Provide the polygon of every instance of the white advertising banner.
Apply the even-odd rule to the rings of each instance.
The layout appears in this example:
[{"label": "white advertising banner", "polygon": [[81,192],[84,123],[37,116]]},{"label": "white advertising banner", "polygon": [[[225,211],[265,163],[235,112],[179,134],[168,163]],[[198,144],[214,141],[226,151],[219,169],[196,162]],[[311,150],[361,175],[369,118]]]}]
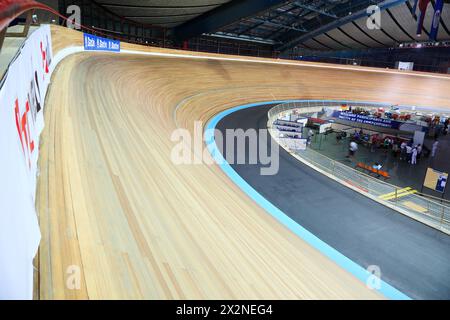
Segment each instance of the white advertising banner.
[{"label": "white advertising banner", "polygon": [[405,62],[399,61],[398,60],[397,65],[398,70],[405,70],[412,71],[414,67],[414,62]]},{"label": "white advertising banner", "polygon": [[52,56],[51,35],[49,26],[43,26],[33,32],[25,42],[15,60],[11,63],[0,91],[0,232],[0,299],[31,299],[33,290],[33,268],[32,261],[37,252],[40,239],[40,234],[35,205],[39,136],[44,126],[43,112],[46,92],[50,81],[50,67]]}]

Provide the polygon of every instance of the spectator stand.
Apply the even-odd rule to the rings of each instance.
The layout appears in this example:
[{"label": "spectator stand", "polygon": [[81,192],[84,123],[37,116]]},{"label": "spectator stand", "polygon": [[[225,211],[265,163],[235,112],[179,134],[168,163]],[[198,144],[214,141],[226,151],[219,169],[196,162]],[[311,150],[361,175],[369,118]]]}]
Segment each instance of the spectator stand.
[{"label": "spectator stand", "polygon": [[289,120],[278,119],[273,122],[274,127],[279,131],[279,137],[280,141],[293,150],[304,150],[306,147],[306,139],[303,139],[303,123]]}]

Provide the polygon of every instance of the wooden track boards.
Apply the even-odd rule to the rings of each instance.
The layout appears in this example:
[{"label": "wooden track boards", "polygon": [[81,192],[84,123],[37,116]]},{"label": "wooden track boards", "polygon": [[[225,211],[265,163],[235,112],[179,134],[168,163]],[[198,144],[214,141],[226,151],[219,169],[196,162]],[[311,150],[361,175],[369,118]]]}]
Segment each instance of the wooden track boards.
[{"label": "wooden track boards", "polygon": [[[191,129],[195,120],[206,121],[221,110],[250,102],[292,98],[343,98],[427,105],[445,105],[450,99],[450,80],[344,70],[298,66],[264,65],[258,63],[109,54],[84,53],[68,57],[60,65],[54,74],[45,112],[46,126],[42,136],[37,207],[43,236],[39,252],[40,298],[45,299],[277,299],[372,299],[381,297],[278,223],[229,180],[217,165],[174,165],[170,157],[173,144],[170,139],[172,132],[179,127]],[[80,44],[80,34],[60,28],[53,28],[54,53],[71,44]],[[70,290],[66,287],[69,266],[80,267],[80,290]],[[150,49],[124,44],[122,48],[167,52],[163,49]]]}]

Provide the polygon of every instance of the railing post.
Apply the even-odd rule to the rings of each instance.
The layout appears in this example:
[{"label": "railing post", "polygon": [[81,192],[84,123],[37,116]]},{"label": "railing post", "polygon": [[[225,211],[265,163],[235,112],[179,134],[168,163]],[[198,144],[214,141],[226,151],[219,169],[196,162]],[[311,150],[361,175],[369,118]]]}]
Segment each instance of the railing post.
[{"label": "railing post", "polygon": [[0,31],[0,53],[3,45],[3,44],[6,34],[7,30],[7,27],[4,28],[4,29]]},{"label": "railing post", "polygon": [[15,32],[7,33],[6,36],[11,37],[27,37],[28,35],[29,29],[32,22],[32,16],[34,12],[34,10],[29,10],[31,11],[28,11],[25,24],[22,32]]},{"label": "railing post", "polygon": [[35,11],[36,10],[30,10],[27,15],[26,22],[23,33],[25,38],[26,37],[27,37],[29,32],[30,26],[32,22],[32,18]]}]

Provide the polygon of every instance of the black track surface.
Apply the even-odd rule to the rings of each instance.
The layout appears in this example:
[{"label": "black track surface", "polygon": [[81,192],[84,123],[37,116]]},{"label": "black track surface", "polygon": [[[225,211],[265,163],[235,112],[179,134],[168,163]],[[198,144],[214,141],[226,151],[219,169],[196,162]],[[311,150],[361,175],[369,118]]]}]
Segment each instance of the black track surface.
[{"label": "black track surface", "polygon": [[[255,189],[273,204],[301,225],[332,247],[365,268],[371,265],[380,266],[383,280],[414,299],[450,299],[450,236],[420,223],[382,205],[330,179],[298,161],[280,147],[280,166],[278,174],[271,176],[260,176],[261,164],[232,164],[233,169]],[[225,129],[266,129],[267,113],[272,106],[262,106],[238,111],[227,116],[218,123],[217,128],[225,134]]]}]

